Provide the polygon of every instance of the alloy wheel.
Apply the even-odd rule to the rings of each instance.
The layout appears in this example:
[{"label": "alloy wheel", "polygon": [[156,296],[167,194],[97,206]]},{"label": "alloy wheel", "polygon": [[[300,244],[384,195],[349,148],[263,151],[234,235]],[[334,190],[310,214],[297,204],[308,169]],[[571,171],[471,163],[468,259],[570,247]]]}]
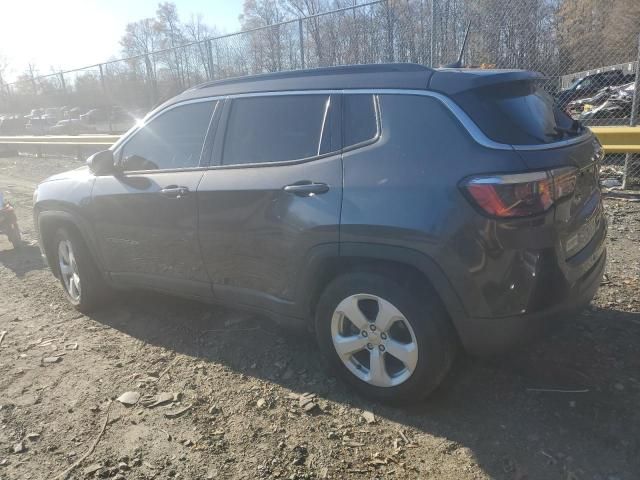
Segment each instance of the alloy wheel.
[{"label": "alloy wheel", "polygon": [[346,298],[339,303],[334,312],[331,323],[331,333],[334,347],[341,360],[351,373],[364,382],[377,387],[394,387],[406,381],[415,370],[418,359],[418,346],[415,333],[405,316],[390,302],[378,296],[369,294],[356,294]]},{"label": "alloy wheel", "polygon": [[70,297],[75,301],[79,301],[81,294],[81,285],[80,276],[73,249],[72,243],[68,240],[61,240],[58,245],[58,256],[60,272],[63,282],[65,288]]}]

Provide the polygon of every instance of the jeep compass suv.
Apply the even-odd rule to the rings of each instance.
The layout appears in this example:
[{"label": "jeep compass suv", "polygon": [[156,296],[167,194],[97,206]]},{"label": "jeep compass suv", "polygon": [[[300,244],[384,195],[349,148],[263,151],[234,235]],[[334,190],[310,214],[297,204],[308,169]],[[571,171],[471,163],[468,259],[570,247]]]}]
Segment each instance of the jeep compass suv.
[{"label": "jeep compass suv", "polygon": [[85,167],[51,177],[39,185],[35,193],[35,219],[43,252],[71,303],[83,312],[95,308],[108,290],[139,287],[260,311],[276,320],[313,329],[325,358],[338,374],[364,394],[380,400],[419,399],[435,389],[451,367],[458,345],[472,353],[492,353],[531,337],[544,324],[553,323],[588,304],[599,285],[605,262],[604,240],[606,232],[597,172],[603,151],[592,133],[567,117],[538,85],[539,74],[515,70],[432,69],[410,64],[341,67],[270,74],[207,83],[187,91],[158,107],[107,151],[92,156]]}]

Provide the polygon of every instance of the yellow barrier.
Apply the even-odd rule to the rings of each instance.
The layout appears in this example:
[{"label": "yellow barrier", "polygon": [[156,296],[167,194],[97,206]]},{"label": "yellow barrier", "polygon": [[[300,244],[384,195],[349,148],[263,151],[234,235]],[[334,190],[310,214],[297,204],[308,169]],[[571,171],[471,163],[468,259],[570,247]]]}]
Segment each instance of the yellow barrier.
[{"label": "yellow barrier", "polygon": [[121,137],[117,135],[102,135],[48,136],[0,136],[0,144],[21,145],[31,144],[36,145],[104,145],[109,146],[116,142]]},{"label": "yellow barrier", "polygon": [[[606,153],[640,153],[640,127],[619,126],[605,127],[589,127],[600,141]],[[25,145],[23,144],[44,145],[102,145],[109,146],[116,142],[121,136],[115,135],[78,135],[76,136],[0,136],[0,144]]]},{"label": "yellow barrier", "polygon": [[600,127],[589,127],[598,138],[606,153],[640,153],[640,126],[635,127],[625,126],[615,126],[609,127],[604,126]]}]

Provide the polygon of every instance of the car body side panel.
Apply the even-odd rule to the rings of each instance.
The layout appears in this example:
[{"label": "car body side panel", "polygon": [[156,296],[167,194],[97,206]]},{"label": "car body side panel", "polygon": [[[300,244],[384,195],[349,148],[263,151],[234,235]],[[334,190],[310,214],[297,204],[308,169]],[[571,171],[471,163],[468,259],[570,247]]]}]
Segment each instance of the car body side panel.
[{"label": "car body side panel", "polygon": [[[244,291],[244,296],[251,295],[252,290],[256,296],[268,295],[284,300],[293,300],[296,285],[297,267],[314,246],[326,243],[338,243],[340,207],[342,194],[342,172],[340,154],[312,161],[285,165],[263,165],[250,168],[214,168],[207,170],[198,190],[199,236],[205,264],[213,283],[214,293],[230,295]],[[326,183],[330,191],[320,195],[301,197],[283,191],[283,187],[304,180]]]},{"label": "car body side panel", "polygon": [[[340,242],[373,243],[392,245],[418,251],[432,259],[447,276],[464,305],[467,315],[477,317],[509,315],[525,309],[534,293],[535,278],[530,275],[530,268],[537,268],[541,250],[553,246],[552,214],[533,220],[528,219],[506,222],[498,222],[479,214],[464,196],[458,184],[465,178],[477,173],[521,171],[527,167],[514,151],[486,149],[475,143],[454,117],[437,100],[411,95],[381,95],[382,135],[376,144],[344,154],[344,194]],[[520,228],[539,224],[546,225],[535,238],[527,238]]]}]

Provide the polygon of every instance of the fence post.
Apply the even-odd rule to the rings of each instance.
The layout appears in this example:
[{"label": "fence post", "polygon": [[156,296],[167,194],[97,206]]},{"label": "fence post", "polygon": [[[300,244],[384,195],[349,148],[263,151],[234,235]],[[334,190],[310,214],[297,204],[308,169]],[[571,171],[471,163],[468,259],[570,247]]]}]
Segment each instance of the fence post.
[{"label": "fence post", "polygon": [[434,19],[435,11],[435,0],[431,0],[430,19],[430,63],[429,65],[432,69],[434,66],[434,33],[435,17]]},{"label": "fence post", "polygon": [[[102,63],[97,66],[99,67],[100,79],[101,85],[105,99],[110,103],[108,99],[108,94],[106,86]],[[113,133],[112,120],[112,116],[110,110],[108,113],[109,133]]]},{"label": "fence post", "polygon": [[66,90],[66,85],[63,72],[61,71],[60,70],[59,77],[60,75],[61,86],[64,93],[66,96],[67,91]]},{"label": "fence post", "polygon": [[303,25],[303,21],[301,17],[298,21],[299,33],[300,52],[301,58],[301,69],[305,69],[305,55],[304,46]]},{"label": "fence post", "polygon": [[[635,77],[634,89],[631,112],[629,125],[634,128],[637,124],[638,110],[638,104],[640,100],[640,33],[638,39],[638,44]],[[630,172],[630,166],[633,160],[634,153],[626,153],[625,158],[623,180],[622,188],[627,190],[628,184],[628,179]]]},{"label": "fence post", "polygon": [[209,40],[206,40],[206,45],[208,66],[208,70],[209,76],[208,80],[212,81],[215,78],[214,73],[214,67],[212,50],[211,39],[207,39]]}]

